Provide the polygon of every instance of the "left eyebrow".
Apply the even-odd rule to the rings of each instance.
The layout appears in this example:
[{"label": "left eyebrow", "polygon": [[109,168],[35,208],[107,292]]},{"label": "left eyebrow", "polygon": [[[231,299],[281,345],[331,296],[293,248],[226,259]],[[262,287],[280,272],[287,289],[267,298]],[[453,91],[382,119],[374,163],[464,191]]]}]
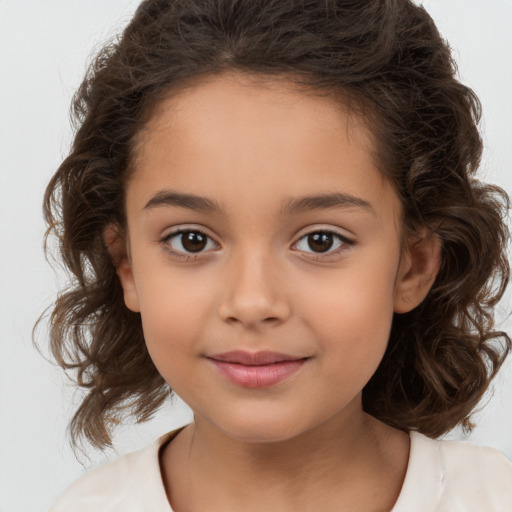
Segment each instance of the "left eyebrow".
[{"label": "left eyebrow", "polygon": [[376,213],[373,207],[368,201],[350,194],[340,193],[328,193],[324,194],[305,196],[292,199],[285,203],[281,211],[282,215],[289,215],[311,210],[342,208],[355,207],[369,212],[375,215]]},{"label": "left eyebrow", "polygon": [[144,209],[149,209],[161,206],[172,206],[213,213],[220,212],[222,209],[220,205],[215,201],[211,199],[191,194],[180,193],[172,190],[162,190],[156,194],[148,201],[144,207]]}]

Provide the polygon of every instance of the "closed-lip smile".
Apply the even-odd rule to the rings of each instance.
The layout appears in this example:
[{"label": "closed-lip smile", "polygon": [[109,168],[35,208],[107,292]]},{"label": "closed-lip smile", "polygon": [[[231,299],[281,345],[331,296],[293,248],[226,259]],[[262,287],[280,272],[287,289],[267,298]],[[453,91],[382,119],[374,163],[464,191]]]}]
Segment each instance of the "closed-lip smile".
[{"label": "closed-lip smile", "polygon": [[213,355],[207,357],[222,375],[235,384],[242,387],[251,388],[263,388],[273,386],[281,382],[297,372],[309,358],[270,351],[249,352],[242,350],[237,350]]}]

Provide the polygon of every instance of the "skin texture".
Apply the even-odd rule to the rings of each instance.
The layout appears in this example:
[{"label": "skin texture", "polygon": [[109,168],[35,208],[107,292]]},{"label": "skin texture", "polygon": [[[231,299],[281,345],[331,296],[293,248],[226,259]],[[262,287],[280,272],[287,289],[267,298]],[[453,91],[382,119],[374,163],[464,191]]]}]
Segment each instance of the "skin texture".
[{"label": "skin texture", "polygon": [[[213,77],[158,105],[137,141],[135,170],[126,188],[127,236],[106,236],[116,258],[127,307],[141,314],[147,346],[159,373],[195,412],[195,421],[161,451],[162,477],[173,507],[178,512],[195,511],[390,510],[399,493],[407,465],[408,436],[368,417],[362,410],[361,391],[378,366],[386,348],[394,312],[402,313],[419,305],[429,290],[439,265],[439,243],[426,236],[402,245],[401,206],[395,190],[375,165],[371,132],[330,98],[305,93],[278,79],[259,84],[244,76],[231,74]],[[217,370],[210,356],[234,350],[254,353],[265,349],[307,359],[297,372],[272,387],[252,388],[234,384]],[[338,205],[283,213],[284,206],[295,198],[340,193],[346,201]],[[207,197],[220,211],[206,211],[170,204],[169,192]],[[187,252],[181,235],[168,237],[184,228],[207,234],[200,252]],[[308,235],[320,232],[333,232],[331,248],[320,253]]]}]

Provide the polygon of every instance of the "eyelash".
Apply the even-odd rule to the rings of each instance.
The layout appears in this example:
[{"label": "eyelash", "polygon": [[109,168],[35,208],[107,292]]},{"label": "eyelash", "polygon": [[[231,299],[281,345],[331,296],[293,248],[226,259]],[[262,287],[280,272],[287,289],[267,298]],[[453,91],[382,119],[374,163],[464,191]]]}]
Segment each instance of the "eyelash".
[{"label": "eyelash", "polygon": [[[335,231],[324,229],[319,229],[308,232],[303,235],[294,244],[296,247],[302,240],[306,240],[307,245],[307,238],[313,235],[317,235],[319,234],[332,236],[333,239],[338,241],[339,245],[333,251],[331,247],[326,251],[324,252],[302,251],[308,254],[308,258],[314,259],[316,261],[321,260],[325,260],[331,257],[336,256],[345,251],[350,247],[355,245],[355,241]],[[332,244],[335,244],[334,240]]]},{"label": "eyelash", "polygon": [[[319,234],[331,236],[339,242],[339,246],[334,250],[328,249],[326,252],[302,251],[310,255],[308,257],[315,260],[323,260],[343,252],[356,244],[356,242],[335,231],[324,229],[317,229],[304,234],[292,245],[297,246],[302,240],[306,239],[310,236]],[[207,239],[207,245],[211,240],[218,248],[219,244],[212,239],[209,235],[200,229],[194,228],[182,228],[165,235],[160,241],[164,246],[166,251],[173,256],[184,261],[192,261],[198,259],[204,254],[203,250],[196,252],[192,252],[178,251],[170,247],[170,243],[174,238],[187,233],[199,234]]]},{"label": "eyelash", "polygon": [[[172,256],[185,261],[190,261],[198,259],[204,253],[202,251],[195,253],[182,252],[175,250],[171,248],[170,243],[173,239],[181,235],[188,233],[200,234],[206,238],[208,244],[208,241],[213,241],[211,237],[206,233],[200,229],[194,228],[183,228],[172,232],[164,236],[161,240],[161,242],[164,246],[166,251],[172,255]],[[216,242],[213,243],[217,246],[219,245]]]}]

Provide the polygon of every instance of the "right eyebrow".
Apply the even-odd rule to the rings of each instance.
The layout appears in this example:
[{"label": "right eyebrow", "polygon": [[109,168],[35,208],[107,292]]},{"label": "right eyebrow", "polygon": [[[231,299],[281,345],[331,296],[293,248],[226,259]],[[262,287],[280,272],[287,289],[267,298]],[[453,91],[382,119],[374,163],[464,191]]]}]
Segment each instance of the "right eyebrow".
[{"label": "right eyebrow", "polygon": [[316,210],[355,207],[373,214],[375,214],[375,210],[369,202],[359,197],[344,193],[336,192],[293,198],[286,203],[282,209],[282,214],[295,214],[310,210]]},{"label": "right eyebrow", "polygon": [[211,199],[191,194],[180,193],[172,190],[161,190],[148,201],[144,207],[144,209],[150,209],[162,206],[174,206],[212,213],[218,213],[222,211],[220,204]]}]

